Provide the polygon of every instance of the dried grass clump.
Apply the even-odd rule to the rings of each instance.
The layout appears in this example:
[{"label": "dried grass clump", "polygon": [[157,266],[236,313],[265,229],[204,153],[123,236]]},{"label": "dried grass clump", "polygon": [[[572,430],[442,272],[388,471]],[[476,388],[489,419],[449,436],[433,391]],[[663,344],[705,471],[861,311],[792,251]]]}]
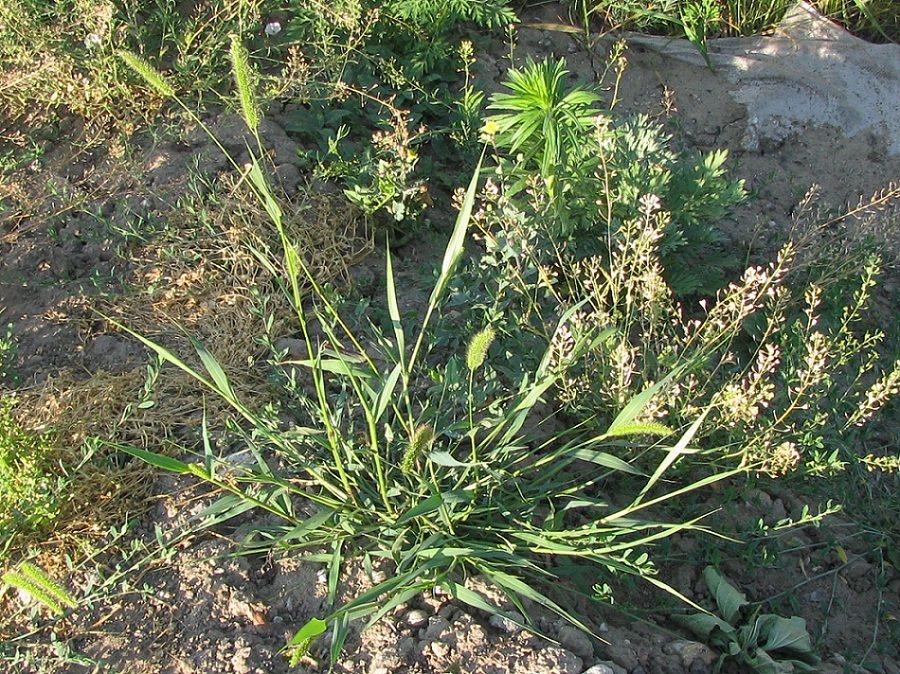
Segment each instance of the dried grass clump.
[{"label": "dried grass clump", "polygon": [[[20,423],[27,430],[52,433],[55,463],[59,466],[68,499],[52,530],[17,542],[17,549],[35,545],[44,552],[39,560],[44,569],[64,571],[65,555],[101,539],[129,516],[147,510],[156,487],[158,471],[146,463],[128,459],[115,445],[128,445],[161,452],[199,442],[203,422],[211,429],[224,429],[236,421],[233,408],[177,368],[150,363],[145,376],[133,371],[118,373],[97,371],[88,379],[69,371],[48,380],[40,389],[23,393],[18,408]],[[139,292],[109,301],[99,310],[130,329],[160,341],[192,363],[200,364],[186,334],[202,342],[227,372],[236,393],[256,412],[273,400],[266,382],[269,372],[264,338],[274,339],[291,333],[291,309],[276,279],[254,258],[251,248],[271,254],[278,242],[261,211],[252,207],[238,186],[206,216],[217,227],[183,227],[172,241],[146,249],[135,262],[132,283]],[[310,195],[286,206],[288,232],[321,283],[345,274],[349,265],[372,250],[372,241],[357,211],[338,196]],[[102,321],[101,330],[116,328]]]}]

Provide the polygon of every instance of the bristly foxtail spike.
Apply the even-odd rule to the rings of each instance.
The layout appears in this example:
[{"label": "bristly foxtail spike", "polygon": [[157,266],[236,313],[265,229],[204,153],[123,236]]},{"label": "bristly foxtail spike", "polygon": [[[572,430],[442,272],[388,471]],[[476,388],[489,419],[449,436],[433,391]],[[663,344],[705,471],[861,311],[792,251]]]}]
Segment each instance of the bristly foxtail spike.
[{"label": "bristly foxtail spike", "polygon": [[489,349],[495,338],[495,331],[493,327],[487,326],[473,336],[468,345],[466,355],[466,361],[468,369],[473,372],[482,366],[486,358]]},{"label": "bristly foxtail spike", "polygon": [[148,84],[160,94],[168,98],[173,98],[176,96],[174,88],[167,82],[162,74],[141,57],[129,51],[121,50],[118,55],[126,65],[143,79]]},{"label": "bristly foxtail spike", "polygon": [[230,43],[229,53],[232,66],[232,70],[238,92],[242,116],[250,131],[256,132],[260,123],[260,111],[255,95],[255,76],[249,61],[249,54],[242,42],[239,35],[233,33],[229,35]]}]

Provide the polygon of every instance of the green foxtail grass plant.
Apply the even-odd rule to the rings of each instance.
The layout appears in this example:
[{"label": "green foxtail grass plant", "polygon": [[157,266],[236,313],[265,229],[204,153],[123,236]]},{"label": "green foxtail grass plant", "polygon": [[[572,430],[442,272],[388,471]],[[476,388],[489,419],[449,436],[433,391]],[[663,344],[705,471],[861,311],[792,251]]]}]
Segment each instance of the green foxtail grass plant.
[{"label": "green foxtail grass plant", "polygon": [[[327,566],[327,614],[304,627],[285,650],[296,659],[328,622],[332,627],[331,660],[338,660],[352,620],[364,619],[369,626],[422,591],[439,585],[459,601],[537,629],[524,604],[530,601],[590,633],[590,623],[559,599],[575,587],[557,562],[577,561],[593,568],[591,581],[614,583],[618,575],[636,576],[680,597],[658,577],[648,550],[653,541],[700,526],[699,521],[659,523],[648,516],[648,509],[735,474],[729,470],[674,488],[663,477],[690,452],[693,437],[706,413],[676,437],[664,424],[640,419],[647,404],[676,378],[676,371],[632,397],[600,433],[585,423],[545,434],[533,417],[537,407],[581,359],[614,337],[615,330],[602,325],[582,332],[562,353],[558,345],[585,304],[580,302],[557,313],[533,368],[508,374],[490,406],[480,402],[481,375],[500,364],[502,336],[518,317],[500,314],[468,341],[464,355],[437,348],[434,335],[445,319],[443,308],[463,256],[480,178],[480,162],[462,198],[458,215],[424,311],[412,325],[404,320],[389,249],[385,269],[388,328],[351,330],[330,293],[320,285],[286,234],[281,207],[260,159],[243,173],[248,185],[259,198],[281,243],[281,251],[255,249],[256,258],[278,281],[292,306],[305,354],[292,360],[274,359],[285,375],[281,409],[296,421],[286,428],[273,413],[255,411],[237,396],[224,369],[204,346],[192,338],[199,366],[136,332],[130,333],[168,363],[182,369],[235,409],[244,422],[234,429],[255,461],[237,467],[217,455],[210,431],[203,429],[200,461],[186,461],[131,447],[120,449],[161,468],[198,477],[226,494],[198,516],[201,527],[222,523],[254,507],[278,517],[278,524],[244,530],[244,550],[305,551],[307,560]],[[370,589],[337,605],[341,574],[350,560],[361,559],[386,574]],[[465,579],[478,574],[499,588],[525,618],[515,618],[468,587]],[[643,483],[636,495],[614,504],[600,495],[602,486],[624,474]],[[644,449],[638,452],[654,469],[644,472],[619,456],[623,443]],[[462,405],[448,390],[468,390]],[[313,317],[324,336],[314,337]]]},{"label": "green foxtail grass plant", "polygon": [[61,615],[65,612],[65,608],[74,608],[78,605],[75,600],[67,590],[40,568],[29,562],[22,562],[16,569],[6,572],[2,576],[2,581],[21,592],[26,592],[27,596],[43,605],[53,614]]}]

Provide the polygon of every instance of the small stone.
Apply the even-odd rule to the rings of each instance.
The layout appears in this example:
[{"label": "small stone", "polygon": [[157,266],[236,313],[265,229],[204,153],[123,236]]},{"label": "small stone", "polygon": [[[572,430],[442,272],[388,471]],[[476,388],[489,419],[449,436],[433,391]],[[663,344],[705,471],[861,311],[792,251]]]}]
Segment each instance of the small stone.
[{"label": "small stone", "polygon": [[509,612],[507,617],[497,614],[492,615],[489,620],[489,625],[504,633],[511,634],[518,633],[522,629],[519,623],[524,622],[524,616],[516,612]]},{"label": "small stone", "polygon": [[444,658],[448,656],[450,652],[450,646],[442,642],[432,642],[430,645],[430,649],[435,656],[440,658]]},{"label": "small stone", "polygon": [[428,614],[424,611],[420,609],[413,609],[406,614],[405,621],[409,626],[416,628],[425,625],[428,621]]},{"label": "small stone", "polygon": [[585,670],[582,674],[618,674],[615,668],[611,664],[603,663],[598,663]]},{"label": "small stone", "polygon": [[611,661],[623,667],[627,670],[633,673],[638,666],[638,657],[632,644],[627,638],[620,641],[615,641],[607,647],[608,657]]},{"label": "small stone", "polygon": [[817,603],[822,603],[825,599],[825,593],[821,590],[815,590],[806,596],[810,602]]},{"label": "small stone", "polygon": [[582,659],[592,658],[594,654],[594,647],[589,637],[581,630],[571,625],[562,625],[558,631],[557,638],[562,646]]},{"label": "small stone", "polygon": [[683,647],[679,653],[685,668],[691,672],[698,674],[702,672],[709,672],[716,661],[718,657],[709,647],[704,644],[696,642],[685,642]]}]

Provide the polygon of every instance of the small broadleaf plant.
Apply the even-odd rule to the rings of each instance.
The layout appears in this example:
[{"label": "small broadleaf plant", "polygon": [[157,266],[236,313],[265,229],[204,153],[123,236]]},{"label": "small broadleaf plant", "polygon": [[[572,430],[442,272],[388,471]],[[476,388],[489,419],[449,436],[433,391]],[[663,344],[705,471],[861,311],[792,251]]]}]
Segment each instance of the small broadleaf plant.
[{"label": "small broadleaf plant", "polygon": [[674,616],[674,620],[691,631],[721,653],[714,672],[718,672],[726,659],[731,658],[758,674],[788,674],[816,671],[815,667],[818,662],[803,618],[797,617],[786,618],[773,614],[762,614],[759,607],[752,611],[748,611],[749,603],[745,596],[712,567],[707,567],[703,573],[705,581],[716,603],[719,615],[709,613]]}]

